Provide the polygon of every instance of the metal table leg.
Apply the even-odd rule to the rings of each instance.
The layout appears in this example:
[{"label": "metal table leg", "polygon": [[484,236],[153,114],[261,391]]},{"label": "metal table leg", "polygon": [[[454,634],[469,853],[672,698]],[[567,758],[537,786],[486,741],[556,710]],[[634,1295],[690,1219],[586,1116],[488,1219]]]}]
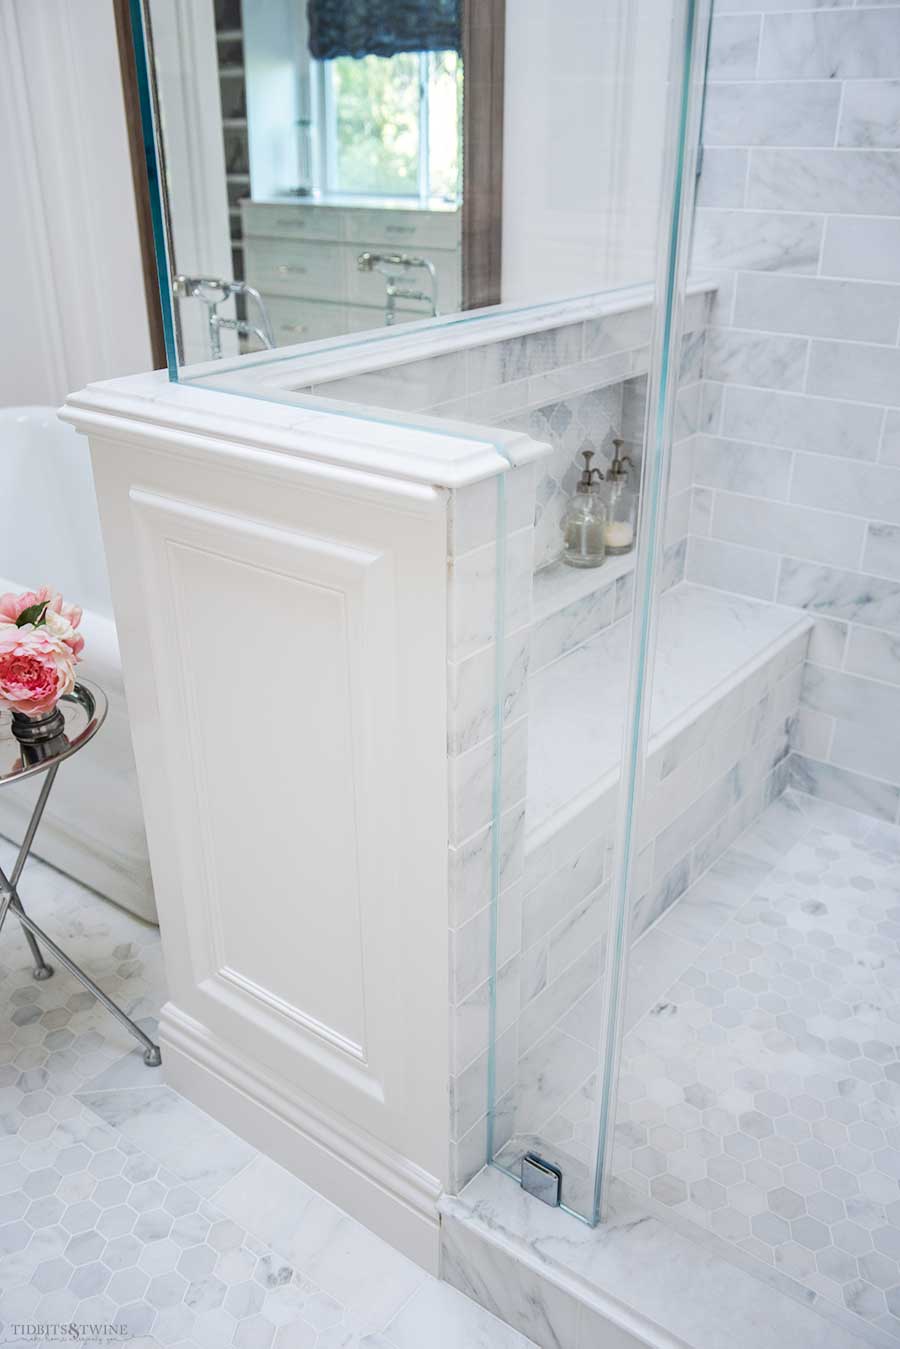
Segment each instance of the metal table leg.
[{"label": "metal table leg", "polygon": [[34,977],[39,980],[50,978],[54,970],[43,958],[36,937],[56,958],[144,1047],[144,1063],[153,1068],[161,1063],[161,1049],[90,978],[25,912],[18,893],[18,882],[29,854],[59,766],[55,765],[48,770],[9,879],[0,868],[0,930],[11,909],[22,926],[35,962]]},{"label": "metal table leg", "polygon": [[[28,856],[58,770],[58,765],[54,765],[47,772],[16,858],[11,876],[8,881],[0,868],[0,927],[1,929],[8,909],[12,908],[17,914],[23,912],[17,889],[18,881]],[[33,977],[37,980],[45,980],[52,976],[54,970],[45,962],[32,932],[23,927],[34,961]]]}]

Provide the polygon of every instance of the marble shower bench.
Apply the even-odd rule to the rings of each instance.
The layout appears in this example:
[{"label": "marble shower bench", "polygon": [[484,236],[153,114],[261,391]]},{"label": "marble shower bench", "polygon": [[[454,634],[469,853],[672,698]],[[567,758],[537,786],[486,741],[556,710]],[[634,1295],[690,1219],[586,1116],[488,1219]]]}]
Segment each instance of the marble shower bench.
[{"label": "marble shower bench", "polygon": [[[683,582],[661,597],[651,705],[649,770],[650,781],[666,780],[717,730],[736,720],[803,658],[812,620],[788,610]],[[529,739],[528,744],[529,786],[526,826],[528,836],[545,834],[558,817],[569,815],[606,792],[610,774],[617,774],[628,691],[630,621],[625,617],[530,677]],[[790,700],[783,709],[786,714],[793,710]]]}]

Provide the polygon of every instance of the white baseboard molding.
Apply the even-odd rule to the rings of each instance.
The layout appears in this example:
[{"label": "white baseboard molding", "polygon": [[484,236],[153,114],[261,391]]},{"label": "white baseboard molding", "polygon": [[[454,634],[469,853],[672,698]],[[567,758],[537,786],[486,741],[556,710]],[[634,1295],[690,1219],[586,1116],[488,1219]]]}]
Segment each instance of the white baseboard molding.
[{"label": "white baseboard molding", "polygon": [[163,1072],[166,1083],[312,1187],[434,1275],[439,1269],[439,1201],[442,1191],[441,1182],[352,1123],[240,1055],[170,1002],[162,1008],[159,1037],[163,1054]]}]

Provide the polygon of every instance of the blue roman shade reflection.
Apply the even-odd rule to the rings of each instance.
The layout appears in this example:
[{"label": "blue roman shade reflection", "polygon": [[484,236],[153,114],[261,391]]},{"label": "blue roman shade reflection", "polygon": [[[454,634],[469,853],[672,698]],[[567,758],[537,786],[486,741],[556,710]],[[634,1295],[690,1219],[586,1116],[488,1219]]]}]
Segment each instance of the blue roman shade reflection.
[{"label": "blue roman shade reflection", "polygon": [[309,47],[312,57],[323,60],[346,56],[359,58],[369,55],[387,57],[406,52],[460,50],[460,0],[308,0]]}]

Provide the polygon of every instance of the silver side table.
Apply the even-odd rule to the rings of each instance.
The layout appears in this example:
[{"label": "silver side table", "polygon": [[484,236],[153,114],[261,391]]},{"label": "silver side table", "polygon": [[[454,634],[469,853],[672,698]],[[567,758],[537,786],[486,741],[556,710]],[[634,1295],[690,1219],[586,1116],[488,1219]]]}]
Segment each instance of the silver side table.
[{"label": "silver side table", "polygon": [[84,986],[144,1047],[144,1063],[153,1068],[161,1063],[160,1049],[25,912],[18,891],[18,885],[60,765],[87,745],[101,727],[107,712],[106,696],[98,687],[83,680],[57,704],[64,723],[57,734],[41,743],[24,744],[13,735],[10,721],[4,717],[0,730],[0,788],[42,774],[44,779],[9,878],[0,868],[0,930],[10,910],[22,926],[34,960],[33,978],[45,981],[55,973],[42,954],[41,945]]}]

